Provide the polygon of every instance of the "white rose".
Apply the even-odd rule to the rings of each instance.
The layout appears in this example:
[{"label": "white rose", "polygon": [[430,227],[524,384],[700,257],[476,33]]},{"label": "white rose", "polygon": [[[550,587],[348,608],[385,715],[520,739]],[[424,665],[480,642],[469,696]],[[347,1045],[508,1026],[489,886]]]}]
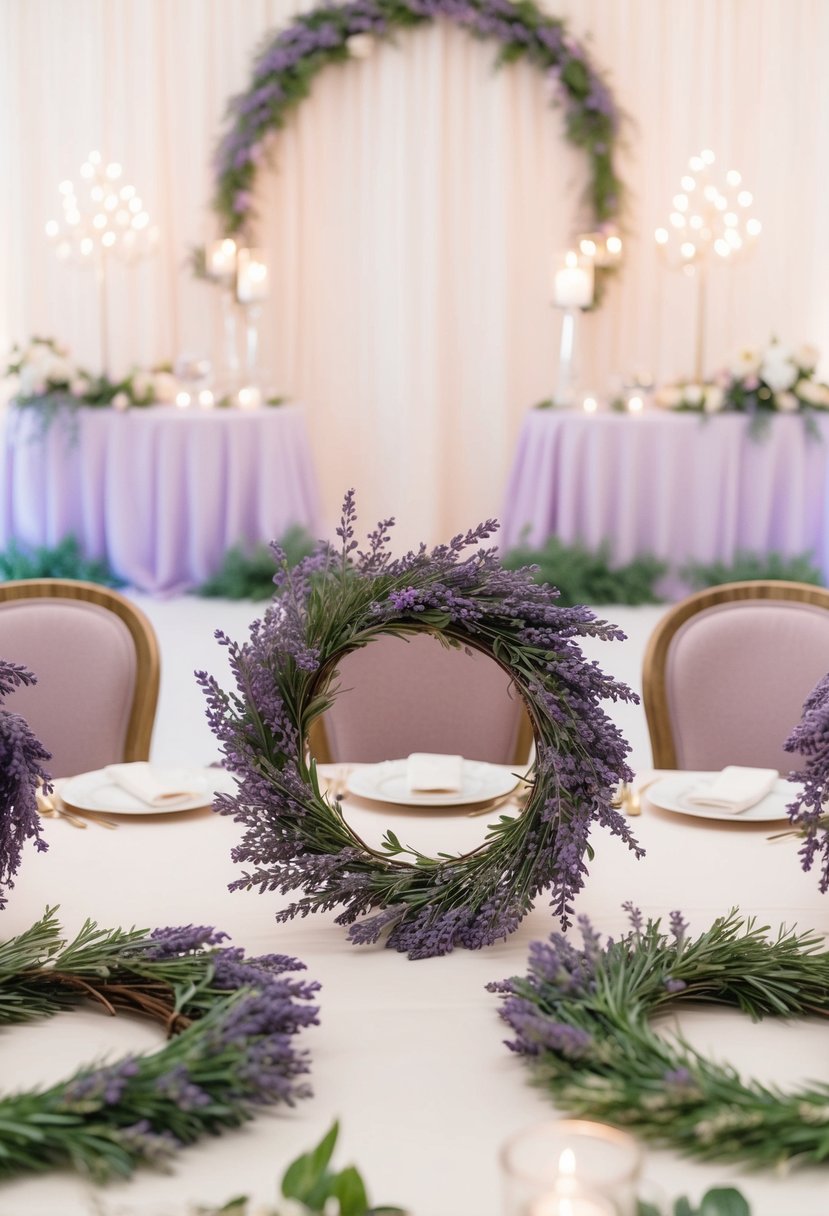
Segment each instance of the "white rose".
[{"label": "white rose", "polygon": [[758,372],[761,361],[761,355],[755,348],[745,347],[738,352],[730,366],[729,369],[734,376],[739,378]]},{"label": "white rose", "polygon": [[138,372],[132,378],[132,387],[135,397],[140,400],[152,400],[155,395],[155,377],[146,372]]},{"label": "white rose", "polygon": [[360,59],[368,58],[372,54],[374,49],[375,41],[371,34],[359,33],[346,38],[346,46],[350,55],[355,58]]},{"label": "white rose", "polygon": [[806,401],[806,405],[818,405],[822,404],[822,392],[820,392],[820,385],[815,381],[798,381],[795,385],[795,392],[801,401]]},{"label": "white rose", "polygon": [[684,387],[683,397],[684,401],[691,405],[698,405],[702,403],[703,399],[703,387],[697,384],[691,384]]},{"label": "white rose", "polygon": [[52,356],[47,366],[46,378],[54,382],[61,383],[67,383],[71,381],[75,374],[75,370],[71,363],[66,359],[61,357]]},{"label": "white rose", "polygon": [[715,413],[721,411],[724,405],[725,395],[723,389],[718,385],[710,385],[705,388],[704,407],[705,413]]},{"label": "white rose", "polygon": [[130,404],[130,400],[128,396],[125,392],[118,392],[113,398],[111,403],[114,410],[123,411],[129,409]]},{"label": "white rose", "polygon": [[675,408],[682,402],[682,392],[676,385],[668,385],[657,390],[654,397],[655,403],[662,408],[671,409]]},{"label": "white rose", "polygon": [[799,406],[799,402],[797,397],[792,391],[781,391],[774,394],[774,403],[776,408],[782,412],[794,412],[798,410]]},{"label": "white rose", "polygon": [[769,387],[775,393],[790,389],[798,377],[798,371],[790,351],[778,343],[772,343],[767,350],[763,358],[759,373],[761,378]]},{"label": "white rose", "polygon": [[70,381],[69,390],[72,395],[79,397],[84,397],[89,390],[90,386],[89,380],[83,376],[78,376]]},{"label": "white rose", "polygon": [[159,372],[153,374],[152,378],[153,384],[153,395],[155,400],[161,403],[169,403],[174,401],[178,388],[177,382],[174,376],[168,372]]},{"label": "white rose", "polygon": [[808,343],[802,345],[795,351],[794,356],[795,361],[800,369],[804,371],[813,371],[817,365],[820,355],[819,350],[814,346]]},{"label": "white rose", "polygon": [[818,403],[822,408],[829,408],[829,385],[821,384],[818,386],[820,393]]},{"label": "white rose", "polygon": [[24,360],[25,365],[29,366],[36,370],[45,377],[48,369],[54,358],[51,348],[40,342],[35,342],[29,348],[26,353]]},{"label": "white rose", "polygon": [[19,392],[22,397],[39,396],[46,392],[46,380],[37,364],[25,364],[21,369],[19,377]]}]

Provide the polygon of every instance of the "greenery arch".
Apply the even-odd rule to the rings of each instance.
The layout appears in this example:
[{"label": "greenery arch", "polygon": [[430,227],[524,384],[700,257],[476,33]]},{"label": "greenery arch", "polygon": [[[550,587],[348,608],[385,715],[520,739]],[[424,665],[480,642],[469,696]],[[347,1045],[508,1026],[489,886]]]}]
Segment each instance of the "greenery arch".
[{"label": "greenery arch", "polygon": [[498,65],[523,59],[544,72],[551,86],[552,104],[563,106],[566,139],[586,154],[589,167],[587,226],[609,226],[620,214],[623,186],[614,164],[621,116],[606,82],[591,62],[584,48],[569,34],[564,22],[542,11],[530,0],[352,0],[344,4],[324,3],[303,14],[269,40],[256,57],[249,89],[230,101],[227,127],[215,155],[216,188],[213,205],[227,235],[245,234],[251,226],[254,188],[258,170],[265,157],[265,139],[285,124],[289,112],[308,96],[313,78],[325,67],[367,54],[374,39],[386,39],[397,29],[410,29],[444,18],[470,31],[474,36],[499,42]]}]

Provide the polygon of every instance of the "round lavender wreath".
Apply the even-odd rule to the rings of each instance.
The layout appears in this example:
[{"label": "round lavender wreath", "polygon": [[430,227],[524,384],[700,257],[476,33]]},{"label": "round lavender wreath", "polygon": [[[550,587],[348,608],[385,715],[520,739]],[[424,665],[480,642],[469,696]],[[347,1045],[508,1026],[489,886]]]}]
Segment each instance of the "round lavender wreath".
[{"label": "round lavender wreath", "polygon": [[0,943],[0,1025],[33,1020],[93,1001],[112,1014],[121,1009],[147,1016],[161,1024],[172,1038],[162,1050],[100,1066],[83,1067],[67,1080],[44,1089],[0,1097],[0,1179],[23,1172],[71,1167],[98,1180],[130,1175],[139,1164],[159,1164],[187,1144],[250,1120],[261,1105],[294,1101],[311,1093],[303,1078],[308,1071],[307,1053],[295,1047],[295,1035],[317,1021],[317,1008],[309,1003],[320,986],[291,975],[305,965],[280,954],[246,959],[241,949],[219,946],[227,935],[209,928],[189,926],[153,930],[103,930],[88,921],[73,941],[65,941],[53,909],[48,909],[41,920],[20,936]]},{"label": "round lavender wreath", "polygon": [[[336,923],[347,925],[353,944],[374,943],[387,931],[387,944],[415,959],[448,953],[456,946],[478,949],[514,932],[540,892],[550,889],[552,907],[566,925],[573,897],[584,883],[590,827],[599,822],[641,855],[625,820],[610,803],[619,781],[632,779],[625,759],[629,747],[602,708],[603,698],[634,700],[634,694],[583,658],[579,638],[621,639],[624,635],[583,607],[559,607],[556,590],[533,582],[532,568],[510,572],[501,567],[496,550],[478,547],[498,527],[493,520],[427,553],[425,546],[394,560],[388,549],[390,520],[381,522],[361,553],[355,535],[354,492],[346,495],[338,552],[324,545],[291,570],[284,559],[275,580],[277,594],[262,620],[253,623],[249,642],[240,645],[217,633],[228,652],[238,691],[229,694],[204,672],[197,673],[208,700],[208,718],[238,783],[238,793],[218,797],[215,807],[246,827],[233,859],[250,866],[231,888],[306,893],[277,913],[277,921],[343,906]],[[338,660],[383,633],[405,637],[424,630],[451,646],[469,646],[490,656],[510,673],[530,715],[536,744],[534,782],[524,813],[490,823],[484,845],[462,856],[425,857],[387,832],[380,850],[369,849],[344,819],[338,803],[321,794],[315,763],[306,753],[309,724],[330,704]]]},{"label": "round lavender wreath", "polygon": [[256,57],[249,89],[229,102],[228,128],[215,153],[216,191],[213,205],[227,232],[231,234],[250,228],[256,174],[265,157],[267,137],[283,126],[290,111],[308,96],[314,75],[329,65],[365,55],[375,38],[388,39],[395,29],[409,29],[444,18],[480,37],[500,43],[497,63],[504,64],[523,59],[543,71],[549,83],[553,103],[563,106],[566,139],[587,155],[590,177],[586,194],[591,223],[606,225],[620,214],[623,186],[613,162],[621,118],[609,88],[589,58],[584,47],[570,35],[563,20],[548,16],[530,0],[352,0],[343,4],[323,4],[297,17],[293,24],[279,31]]},{"label": "round lavender wreath", "polygon": [[704,1160],[744,1161],[756,1166],[829,1163],[829,1085],[807,1081],[791,1092],[740,1077],[731,1066],[708,1061],[677,1034],[657,1031],[650,1019],[686,1002],[735,1007],[755,1020],[829,1015],[829,953],[820,934],[780,929],[776,935],[733,910],[695,939],[678,911],[671,914],[668,932],[629,903],[630,931],[603,944],[588,920],[580,918],[583,946],[558,933],[530,947],[528,974],[488,985],[502,1000],[500,1015],[516,1035],[507,1045],[527,1061],[538,1084],[549,1093],[559,1110],[625,1127],[642,1136]]},{"label": "round lavender wreath", "polygon": [[790,820],[803,839],[800,851],[802,868],[808,872],[817,862],[819,870],[819,890],[823,893],[829,892],[829,673],[820,680],[805,702],[801,721],[791,733],[785,744],[785,750],[802,755],[806,762],[803,772],[793,773],[790,780],[802,782],[803,788],[788,809]]},{"label": "round lavender wreath", "polygon": [[[0,911],[7,903],[7,890],[14,886],[14,877],[21,863],[23,850],[27,840],[33,841],[37,851],[45,851],[48,847],[41,834],[41,822],[37,810],[36,791],[40,783],[48,783],[48,777],[43,765],[50,757],[21,716],[5,709],[0,709]],[[22,666],[0,659],[0,701],[12,693],[15,688],[36,683],[34,675]]]}]

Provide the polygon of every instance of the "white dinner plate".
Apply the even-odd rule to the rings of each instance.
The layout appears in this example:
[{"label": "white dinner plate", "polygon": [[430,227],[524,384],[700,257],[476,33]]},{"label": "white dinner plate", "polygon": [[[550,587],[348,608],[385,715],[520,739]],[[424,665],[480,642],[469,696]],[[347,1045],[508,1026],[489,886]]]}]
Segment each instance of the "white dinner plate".
[{"label": "white dinner plate", "polygon": [[111,781],[103,770],[93,771],[70,778],[61,783],[58,791],[60,799],[69,807],[80,811],[101,812],[125,815],[162,815],[203,808],[210,805],[216,792],[235,792],[235,782],[231,774],[221,769],[206,768],[188,771],[188,787],[192,786],[194,790],[193,796],[172,806],[155,807],[145,803]]},{"label": "white dinner plate", "polygon": [[412,792],[408,784],[406,758],[355,768],[347,779],[348,792],[367,799],[416,807],[449,807],[484,801],[506,795],[518,785],[519,777],[509,767],[468,760],[463,760],[461,789],[453,792]]},{"label": "white dinner plate", "polygon": [[757,822],[786,820],[788,816],[786,808],[794,799],[801,788],[799,784],[779,779],[769,794],[753,806],[741,812],[729,812],[721,808],[701,806],[687,802],[687,796],[702,783],[715,777],[717,773],[687,771],[660,779],[646,789],[643,796],[660,809],[701,818],[726,821]]}]

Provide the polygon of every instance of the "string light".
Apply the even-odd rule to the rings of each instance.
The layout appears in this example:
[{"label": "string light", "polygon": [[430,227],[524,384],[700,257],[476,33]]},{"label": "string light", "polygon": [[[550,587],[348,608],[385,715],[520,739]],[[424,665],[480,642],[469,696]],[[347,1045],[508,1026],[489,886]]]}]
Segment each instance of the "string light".
[{"label": "string light", "polygon": [[724,175],[724,182],[717,182],[711,174],[716,159],[712,149],[705,149],[689,159],[688,170],[680,180],[682,191],[673,196],[667,225],[655,229],[654,238],[662,256],[672,265],[681,268],[686,275],[694,275],[711,252],[722,260],[731,260],[746,253],[762,231],[761,221],[748,213],[754,202],[752,193],[743,187],[742,175],[735,169],[729,169]]},{"label": "string light", "polygon": [[123,169],[119,162],[105,163],[99,152],[92,151],[80,169],[81,184],[77,191],[73,182],[67,178],[58,185],[63,213],[62,220],[50,219],[45,225],[44,232],[60,260],[75,260],[84,265],[95,264],[112,253],[129,262],[136,261],[154,251],[158,241],[158,229],[150,223],[150,218],[134,186],[122,183]]}]

